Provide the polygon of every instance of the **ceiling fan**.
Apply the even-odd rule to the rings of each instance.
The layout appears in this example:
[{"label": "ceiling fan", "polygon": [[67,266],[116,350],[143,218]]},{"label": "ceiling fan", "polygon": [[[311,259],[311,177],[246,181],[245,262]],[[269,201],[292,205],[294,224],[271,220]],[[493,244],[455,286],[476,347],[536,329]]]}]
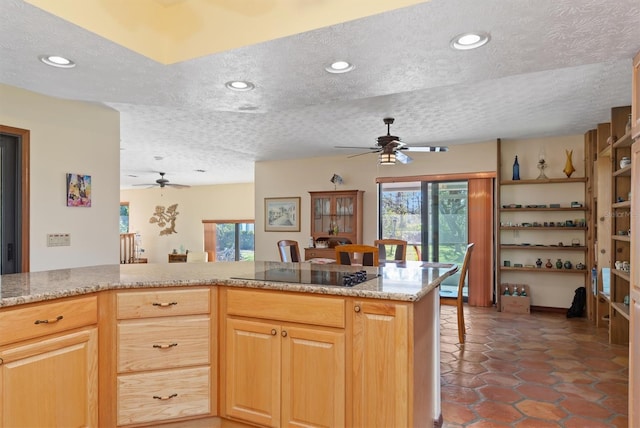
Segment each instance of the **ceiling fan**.
[{"label": "ceiling fan", "polygon": [[372,153],[380,153],[378,162],[382,165],[393,165],[397,161],[404,164],[411,162],[412,158],[405,154],[404,151],[423,152],[441,152],[448,151],[448,147],[444,146],[408,146],[398,137],[390,134],[390,127],[394,122],[394,118],[388,117],[382,120],[387,126],[387,135],[378,137],[376,147],[334,146],[337,148],[360,149],[368,150],[367,152],[350,156],[349,157],[359,156],[363,154]]},{"label": "ceiling fan", "polygon": [[156,182],[152,184],[134,184],[134,186],[151,186],[149,187],[159,186],[160,188],[164,188],[167,186],[169,186],[180,189],[181,188],[186,188],[191,187],[187,185],[177,184],[170,183],[169,180],[164,177],[166,173],[162,172],[159,172],[160,176],[160,178],[154,181]]}]

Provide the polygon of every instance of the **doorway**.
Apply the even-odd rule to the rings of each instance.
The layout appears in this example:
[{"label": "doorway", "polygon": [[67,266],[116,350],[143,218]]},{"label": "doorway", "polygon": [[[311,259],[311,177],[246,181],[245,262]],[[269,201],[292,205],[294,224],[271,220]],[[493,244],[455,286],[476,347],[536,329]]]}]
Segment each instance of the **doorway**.
[{"label": "doorway", "polygon": [[0,125],[0,274],[20,273],[29,271],[29,143],[29,131]]},{"label": "doorway", "polygon": [[[467,243],[471,242],[475,244],[474,256],[471,260],[469,268],[468,287],[464,296],[472,306],[491,306],[493,302],[493,287],[495,276],[493,270],[493,260],[492,256],[494,247],[493,224],[493,203],[494,173],[470,173],[429,176],[395,177],[377,178],[379,208],[378,237],[402,239],[408,242],[407,260],[418,260],[434,262],[462,263]],[[440,287],[457,286],[457,276],[455,275],[443,282]]]}]

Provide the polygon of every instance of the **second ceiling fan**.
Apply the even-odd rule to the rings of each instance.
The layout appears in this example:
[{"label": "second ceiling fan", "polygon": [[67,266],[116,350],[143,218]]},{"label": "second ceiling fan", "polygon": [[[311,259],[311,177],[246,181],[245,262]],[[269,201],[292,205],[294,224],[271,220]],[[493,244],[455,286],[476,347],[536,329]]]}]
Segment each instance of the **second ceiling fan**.
[{"label": "second ceiling fan", "polygon": [[335,146],[336,148],[359,149],[369,150],[368,152],[350,156],[351,157],[369,153],[380,153],[379,162],[382,165],[392,165],[397,161],[404,164],[411,162],[412,158],[405,154],[404,151],[421,152],[445,152],[449,148],[445,146],[410,146],[401,141],[400,137],[396,136],[390,134],[390,127],[394,122],[394,118],[388,117],[383,119],[384,124],[387,125],[387,134],[377,138],[377,145],[373,147],[339,146]]}]

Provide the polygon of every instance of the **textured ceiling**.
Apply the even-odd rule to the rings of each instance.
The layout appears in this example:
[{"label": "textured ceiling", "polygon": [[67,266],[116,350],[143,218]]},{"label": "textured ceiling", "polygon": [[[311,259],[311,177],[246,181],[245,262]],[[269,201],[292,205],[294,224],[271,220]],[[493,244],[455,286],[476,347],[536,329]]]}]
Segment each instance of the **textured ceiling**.
[{"label": "textured ceiling", "polygon": [[[196,185],[253,181],[254,161],[348,155],[355,151],[336,149],[334,145],[371,146],[386,130],[381,118],[395,116],[393,132],[411,145],[455,144],[582,133],[609,119],[611,107],[631,104],[631,58],[640,48],[640,2],[636,0],[437,0],[325,28],[170,65],[162,65],[19,0],[0,0],[3,21],[0,27],[0,82],[53,96],[102,103],[121,111],[121,188],[154,181],[162,170],[171,182]],[[472,51],[453,51],[448,44],[454,35],[474,29],[491,33],[491,43]],[[79,66],[70,70],[50,69],[37,61],[38,54],[54,53],[71,57]],[[335,75],[324,72],[324,66],[336,59],[346,59],[357,65],[352,73]],[[249,92],[230,92],[223,84],[238,79],[253,81],[257,88]],[[411,154],[415,160],[429,153]]]}]

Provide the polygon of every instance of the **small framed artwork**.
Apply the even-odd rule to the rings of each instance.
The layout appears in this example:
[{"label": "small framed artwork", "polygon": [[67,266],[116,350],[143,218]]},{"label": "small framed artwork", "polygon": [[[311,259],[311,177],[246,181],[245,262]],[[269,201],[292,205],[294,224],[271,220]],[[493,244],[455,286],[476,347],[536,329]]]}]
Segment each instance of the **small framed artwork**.
[{"label": "small framed artwork", "polygon": [[89,175],[66,173],[67,207],[91,207],[91,176]]},{"label": "small framed artwork", "polygon": [[286,198],[265,198],[265,231],[276,231],[278,232],[287,231],[300,232],[300,197],[288,197]]}]

